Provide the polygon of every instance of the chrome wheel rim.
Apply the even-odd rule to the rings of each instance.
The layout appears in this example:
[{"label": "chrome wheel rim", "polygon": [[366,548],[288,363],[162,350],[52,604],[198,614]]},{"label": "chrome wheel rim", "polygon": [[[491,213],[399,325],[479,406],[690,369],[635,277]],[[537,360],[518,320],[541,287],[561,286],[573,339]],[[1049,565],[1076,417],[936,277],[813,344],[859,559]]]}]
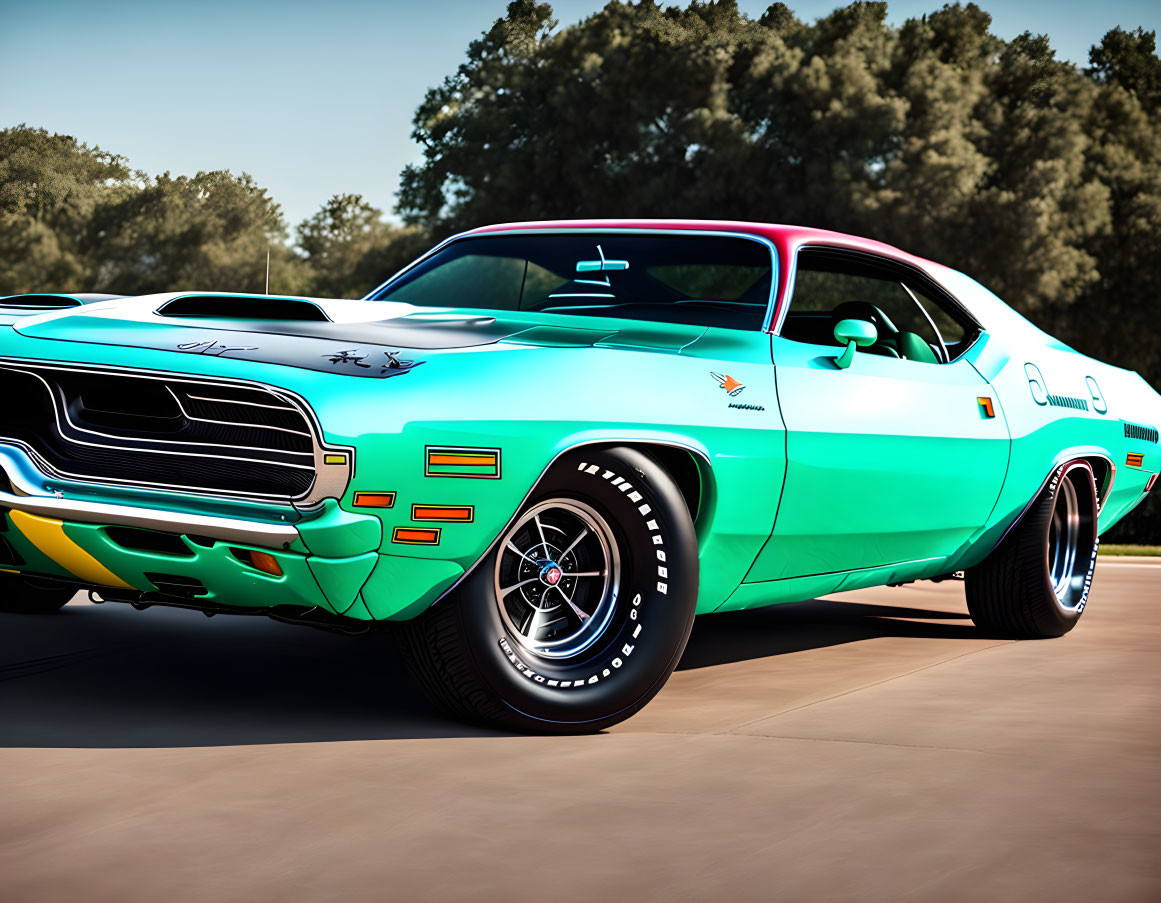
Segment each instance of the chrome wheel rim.
[{"label": "chrome wheel rim", "polygon": [[1070,610],[1076,606],[1070,604],[1077,580],[1083,582],[1084,574],[1078,576],[1076,572],[1081,526],[1080,511],[1076,489],[1072,481],[1066,477],[1061,480],[1048,532],[1048,564],[1049,580],[1054,594],[1060,606]]},{"label": "chrome wheel rim", "polygon": [[495,566],[494,586],[499,615],[510,634],[525,650],[545,659],[569,659],[585,651],[605,635],[617,607],[620,565],[616,541],[607,521],[590,506],[571,499],[551,499],[538,504],[522,515],[502,539]]}]

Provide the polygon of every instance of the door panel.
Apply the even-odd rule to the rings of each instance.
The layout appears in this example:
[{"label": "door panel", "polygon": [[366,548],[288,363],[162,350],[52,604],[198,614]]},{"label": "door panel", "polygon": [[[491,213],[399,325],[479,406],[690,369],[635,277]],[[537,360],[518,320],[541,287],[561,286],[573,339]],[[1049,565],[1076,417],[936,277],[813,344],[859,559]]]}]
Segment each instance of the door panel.
[{"label": "door panel", "polygon": [[[773,350],[778,394],[787,435],[787,476],[772,535],[746,579],[751,582],[852,570],[912,561],[933,560],[933,573],[984,524],[998,497],[1004,479],[1010,447],[1009,433],[991,387],[967,361],[933,364],[859,352],[848,369],[839,370],[833,362],[838,349],[774,337]],[[980,398],[992,398],[991,416]]]}]

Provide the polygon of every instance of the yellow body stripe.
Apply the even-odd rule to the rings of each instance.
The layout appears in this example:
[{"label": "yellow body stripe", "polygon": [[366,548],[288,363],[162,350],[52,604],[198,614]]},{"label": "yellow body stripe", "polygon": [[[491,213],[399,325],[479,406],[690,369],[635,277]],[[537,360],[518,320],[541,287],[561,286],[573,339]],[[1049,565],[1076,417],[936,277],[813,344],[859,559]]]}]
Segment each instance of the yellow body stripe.
[{"label": "yellow body stripe", "polygon": [[119,578],[66,535],[62,521],[43,517],[12,509],[9,515],[14,526],[44,554],[84,582],[99,585],[132,589],[133,587]]}]

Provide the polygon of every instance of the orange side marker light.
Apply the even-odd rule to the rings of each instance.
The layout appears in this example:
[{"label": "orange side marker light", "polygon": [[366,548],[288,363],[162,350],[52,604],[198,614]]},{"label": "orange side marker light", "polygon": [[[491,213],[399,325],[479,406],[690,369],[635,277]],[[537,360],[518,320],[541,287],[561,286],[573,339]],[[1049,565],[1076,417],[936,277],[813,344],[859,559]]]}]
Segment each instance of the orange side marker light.
[{"label": "orange side marker light", "polygon": [[417,521],[458,522],[469,523],[474,520],[474,506],[432,505],[424,505],[416,504],[412,506],[411,519]]},{"label": "orange side marker light", "polygon": [[354,496],[353,505],[359,507],[390,508],[394,506],[397,494],[393,491],[373,492],[357,491]]},{"label": "orange side marker light", "polygon": [[417,544],[438,545],[440,538],[441,528],[434,528],[394,527],[392,539],[393,543],[410,544]]},{"label": "orange side marker light", "polygon": [[275,577],[279,577],[283,576],[283,571],[278,561],[274,556],[264,552],[250,550],[249,555],[252,566],[258,570]]}]

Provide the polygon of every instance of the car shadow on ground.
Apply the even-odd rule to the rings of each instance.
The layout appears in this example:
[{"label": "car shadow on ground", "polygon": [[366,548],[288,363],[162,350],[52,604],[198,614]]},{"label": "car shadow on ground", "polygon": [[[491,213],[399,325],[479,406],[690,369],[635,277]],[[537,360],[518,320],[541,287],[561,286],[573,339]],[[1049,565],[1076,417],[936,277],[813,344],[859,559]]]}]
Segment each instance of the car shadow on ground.
[{"label": "car shadow on ground", "polygon": [[785,604],[750,610],[706,616],[698,619],[689,645],[677,670],[695,669],[768,657],[881,637],[909,637],[935,639],[990,639],[988,635],[976,628],[966,611],[944,611],[829,599],[817,599],[806,602]]},{"label": "car shadow on ground", "polygon": [[[406,674],[389,635],[350,637],[254,618],[222,616],[209,619],[196,612],[155,607],[142,613],[112,602],[102,606],[73,604],[54,616],[0,615],[0,747],[120,748],[125,747],[180,747],[417,738],[490,736],[499,734],[445,718],[423,698]],[[981,637],[964,614],[831,600],[815,601],[699,618],[680,669],[701,668],[884,636]]]}]

